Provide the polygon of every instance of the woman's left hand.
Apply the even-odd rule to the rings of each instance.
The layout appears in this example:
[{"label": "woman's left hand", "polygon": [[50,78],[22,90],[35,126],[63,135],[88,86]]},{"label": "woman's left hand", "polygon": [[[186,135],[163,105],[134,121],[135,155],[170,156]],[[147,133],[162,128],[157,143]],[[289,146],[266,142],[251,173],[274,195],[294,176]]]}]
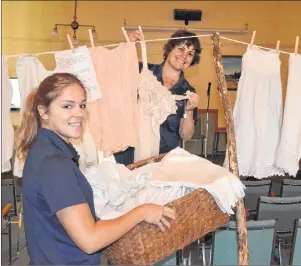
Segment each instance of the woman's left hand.
[{"label": "woman's left hand", "polygon": [[188,97],[189,97],[187,101],[186,108],[185,110],[187,111],[191,111],[197,107],[198,107],[199,103],[199,97],[197,93],[191,92],[190,92]]}]

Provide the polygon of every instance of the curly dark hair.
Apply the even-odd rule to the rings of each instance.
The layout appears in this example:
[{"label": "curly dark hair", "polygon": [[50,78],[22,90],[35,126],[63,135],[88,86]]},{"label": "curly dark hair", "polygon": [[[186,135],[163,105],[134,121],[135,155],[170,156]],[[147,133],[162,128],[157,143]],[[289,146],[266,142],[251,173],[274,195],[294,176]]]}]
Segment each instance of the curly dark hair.
[{"label": "curly dark hair", "polygon": [[[195,50],[195,54],[191,64],[191,66],[199,63],[200,59],[200,55],[202,50],[199,39],[196,37],[192,38],[172,39],[170,39],[164,46],[164,52],[163,57],[164,61],[165,61],[169,54],[173,49],[174,47],[183,43],[185,43],[189,48],[192,44],[193,45]],[[188,37],[195,36],[197,35],[193,33],[186,30],[182,30],[180,29],[171,35],[171,38],[180,37]]]}]

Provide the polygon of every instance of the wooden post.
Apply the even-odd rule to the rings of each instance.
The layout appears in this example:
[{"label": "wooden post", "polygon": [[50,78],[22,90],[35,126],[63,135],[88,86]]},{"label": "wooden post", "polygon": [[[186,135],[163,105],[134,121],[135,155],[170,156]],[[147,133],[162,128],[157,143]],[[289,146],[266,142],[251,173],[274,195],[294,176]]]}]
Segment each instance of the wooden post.
[{"label": "wooden post", "polygon": [[[226,124],[227,134],[227,147],[229,162],[229,170],[239,178],[238,165],[237,161],[236,146],[235,134],[234,127],[233,112],[231,104],[228,96],[226,83],[223,66],[221,61],[221,57],[220,40],[219,33],[215,33],[212,37],[213,43],[213,53],[216,72],[217,76],[219,94],[223,106]],[[248,242],[246,224],[246,220],[245,209],[243,200],[240,200],[237,205],[236,210],[237,232],[238,234],[239,248],[238,252],[239,256],[239,265],[249,265],[249,257]]]}]

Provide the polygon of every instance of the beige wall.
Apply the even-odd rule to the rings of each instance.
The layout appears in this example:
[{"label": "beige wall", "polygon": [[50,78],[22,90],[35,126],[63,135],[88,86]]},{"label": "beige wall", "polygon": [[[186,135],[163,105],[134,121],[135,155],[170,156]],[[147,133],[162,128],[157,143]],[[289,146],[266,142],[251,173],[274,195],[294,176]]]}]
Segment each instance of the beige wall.
[{"label": "beige wall", "polygon": [[[203,10],[203,17],[201,22],[191,22],[188,28],[206,28],[241,29],[248,22],[250,34],[240,36],[226,36],[249,43],[253,30],[257,31],[255,43],[266,47],[275,48],[277,40],[281,40],[280,49],[290,52],[294,50],[295,39],[297,35],[301,36],[301,2],[293,1],[165,1],[123,1],[119,2],[111,1],[78,1],[78,20],[80,24],[95,24],[99,37],[98,45],[117,43],[124,40],[120,27],[123,25],[125,16],[129,25],[176,27],[183,27],[183,22],[173,20],[173,8],[198,9]],[[30,53],[68,49],[68,45],[65,35],[70,32],[69,28],[61,30],[61,36],[57,38],[51,36],[51,32],[55,23],[68,23],[72,21],[74,3],[70,1],[3,1],[2,6],[2,24],[3,54]],[[201,98],[199,109],[205,109],[207,102],[206,94],[208,81],[212,83],[211,109],[222,109],[216,86],[216,77],[212,57],[212,46],[209,38],[202,38],[203,51],[200,64],[188,70],[186,75],[191,85],[195,87]],[[164,42],[157,42],[148,44],[148,62],[160,63],[162,58],[162,51]],[[222,40],[222,52],[226,55],[243,55],[247,46]],[[284,92],[286,87],[288,55],[281,55],[283,88]],[[55,65],[53,55],[43,55],[38,57],[47,69],[54,69]],[[82,28],[77,32],[80,40],[80,45],[89,44],[87,28]],[[155,33],[145,33],[146,39],[159,38],[167,38],[171,33],[153,32]],[[11,76],[15,76],[15,59],[9,59],[9,72]],[[219,126],[224,126],[223,112],[219,112]],[[13,113],[14,124],[18,124],[18,114]],[[235,92],[229,92],[232,102],[235,102]]]}]

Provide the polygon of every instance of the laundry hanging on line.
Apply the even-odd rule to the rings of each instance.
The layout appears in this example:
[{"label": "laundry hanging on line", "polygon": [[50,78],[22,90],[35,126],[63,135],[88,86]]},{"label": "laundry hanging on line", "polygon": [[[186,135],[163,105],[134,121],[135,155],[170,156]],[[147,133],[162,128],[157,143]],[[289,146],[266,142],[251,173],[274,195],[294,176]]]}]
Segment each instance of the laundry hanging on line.
[{"label": "laundry hanging on line", "polygon": [[2,164],[1,171],[6,172],[11,170],[11,163],[10,161],[13,155],[14,143],[14,131],[10,114],[11,103],[13,92],[13,88],[11,83],[9,79],[8,73],[7,58],[2,57],[2,95],[1,99],[2,103],[2,120],[1,135],[2,139],[1,152],[1,166]]},{"label": "laundry hanging on line", "polygon": [[[167,40],[171,38],[166,38],[168,39],[160,39],[150,40],[146,40],[146,42],[157,41]],[[227,39],[227,40],[239,42],[240,41],[234,40],[227,38],[221,36],[221,39]],[[195,37],[199,37],[197,38],[212,36],[210,35],[200,35]],[[44,53],[39,53],[39,54],[54,53],[52,52],[46,52]],[[9,57],[20,56],[18,55],[14,55],[10,56],[6,56]],[[286,53],[288,52],[280,51],[278,52],[282,53]],[[240,43],[247,44],[247,43],[240,42]],[[110,46],[114,46],[112,45],[108,45],[108,47]],[[270,50],[272,50],[271,48]]]},{"label": "laundry hanging on line", "polygon": [[[130,146],[135,146],[137,137],[137,85],[139,72],[136,48],[134,44],[126,44],[122,43],[118,48],[110,50],[102,47],[95,47],[103,51],[93,61],[93,71],[97,73],[97,81],[101,86],[105,86],[104,93],[104,99],[101,103],[101,106],[95,104],[98,100],[87,103],[87,109],[89,114],[87,124],[90,124],[88,131],[90,135],[84,137],[83,140],[88,142],[83,144],[76,142],[75,146],[84,154],[83,158],[89,158],[90,162],[82,162],[85,163],[94,162],[95,154],[94,150],[91,146],[91,134],[93,139],[94,145],[99,150],[103,150],[107,151],[109,155],[123,150]],[[38,87],[39,83],[47,76],[57,72],[57,68],[49,73],[35,56],[23,56],[17,60],[17,72],[20,84],[21,104],[21,114],[25,99],[32,90]],[[15,175],[21,177],[23,170],[23,165],[16,157],[14,171]],[[70,68],[69,63],[69,71],[80,69],[76,66],[81,63],[79,61]],[[101,128],[97,132],[97,125],[101,124]],[[62,58],[61,54],[55,58]],[[69,54],[72,58],[71,50]]]},{"label": "laundry hanging on line", "polygon": [[[25,102],[28,95],[35,89],[39,86],[40,82],[44,80],[48,76],[52,75],[54,71],[47,71],[41,62],[35,56],[29,55],[25,55],[17,59],[16,66],[16,72],[19,83],[20,97],[20,122],[22,119],[22,113]],[[19,160],[15,154],[14,167],[13,174],[18,177],[22,177],[23,171],[24,163]]]},{"label": "laundry hanging on line", "polygon": [[78,48],[73,51],[71,50],[67,50],[54,53],[56,63],[56,67],[55,72],[58,73],[65,73],[65,72],[73,74],[79,78],[83,84],[86,91],[87,97],[87,101],[89,102],[97,100],[101,98],[101,89],[99,86],[90,55],[89,50],[86,45]]},{"label": "laundry hanging on line", "polygon": [[91,50],[91,55],[98,81],[102,90],[102,98],[87,104],[89,130],[95,143],[97,150],[103,151],[106,157],[118,152],[123,151],[130,146],[135,148],[137,141],[137,124],[138,118],[137,91],[139,71],[137,54],[135,44],[131,43],[122,43],[116,48],[110,50],[100,46],[95,47],[95,51]]},{"label": "laundry hanging on line", "polygon": [[[156,42],[172,40],[188,38],[197,38],[212,37],[212,34],[209,34],[205,35],[201,35],[191,36],[179,37],[167,38],[163,38],[147,40],[143,40],[144,43],[151,42]],[[227,40],[232,42],[241,43],[239,44],[249,45],[249,43],[244,42],[237,40],[220,36],[221,39]],[[58,51],[50,51],[46,52],[42,52],[33,54],[36,55],[53,54],[56,52],[60,52]],[[15,54],[13,55],[5,55],[7,58],[12,57],[19,57],[25,55],[23,54]],[[103,46],[104,48],[115,47],[119,45],[119,43],[117,44],[111,44]],[[275,49],[267,48],[269,47],[258,46],[259,48],[266,49],[272,51],[276,51]],[[290,52],[283,51],[281,50],[277,50],[277,52],[285,54],[290,54]],[[143,41],[134,42],[138,44]]]},{"label": "laundry hanging on line", "polygon": [[175,99],[169,90],[160,83],[154,75],[151,70],[148,69],[146,47],[145,43],[141,43],[142,58],[143,68],[139,76],[138,93],[139,122],[138,129],[139,134],[134,156],[134,160],[135,162],[155,156],[159,155],[160,141],[160,126],[167,118],[170,114],[176,114],[177,108]]},{"label": "laundry hanging on line", "polygon": [[281,134],[281,138],[277,153],[276,165],[282,169],[290,175],[295,177],[298,170],[299,170],[298,163],[301,157],[301,113],[300,109],[301,103],[301,55],[291,54],[289,58],[288,80],[287,87],[283,120],[283,124]]},{"label": "laundry hanging on line", "polygon": [[[276,150],[279,143],[282,120],[282,86],[281,82],[279,53],[271,51],[265,51],[254,45],[248,47],[246,52],[243,56],[242,63],[242,73],[238,85],[237,96],[233,112],[236,142],[239,175],[244,176],[253,176],[259,179],[275,175],[284,175],[284,172],[276,166],[275,162],[276,156]],[[225,165],[228,165],[228,158],[226,158]]]}]

